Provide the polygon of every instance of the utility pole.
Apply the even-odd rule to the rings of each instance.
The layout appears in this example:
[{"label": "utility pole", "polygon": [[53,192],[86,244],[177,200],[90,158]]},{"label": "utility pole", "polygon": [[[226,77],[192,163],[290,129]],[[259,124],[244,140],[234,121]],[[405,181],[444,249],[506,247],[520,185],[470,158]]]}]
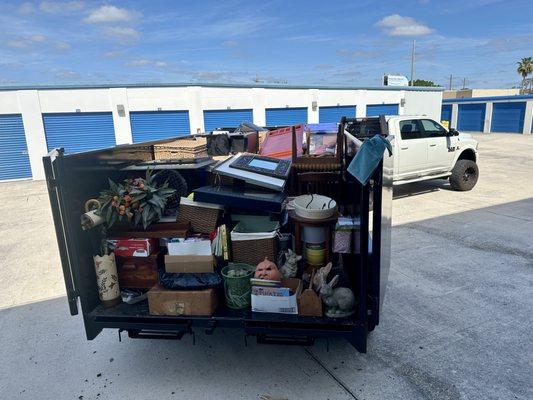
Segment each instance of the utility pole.
[{"label": "utility pole", "polygon": [[411,67],[411,86],[414,86],[415,72],[415,54],[416,40],[413,40],[412,50]]},{"label": "utility pole", "polygon": [[451,92],[452,88],[453,76],[454,75],[450,74],[449,81],[449,89]]}]

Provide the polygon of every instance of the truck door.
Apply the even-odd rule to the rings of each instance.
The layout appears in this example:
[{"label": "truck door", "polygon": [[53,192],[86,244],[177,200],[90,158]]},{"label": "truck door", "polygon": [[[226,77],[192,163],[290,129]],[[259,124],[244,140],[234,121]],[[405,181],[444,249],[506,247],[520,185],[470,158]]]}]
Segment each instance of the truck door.
[{"label": "truck door", "polygon": [[398,179],[406,179],[418,176],[427,169],[428,157],[428,147],[427,140],[423,135],[423,129],[418,119],[411,120],[403,120],[399,122],[400,139],[398,148],[399,152],[398,156],[398,165],[399,169],[398,174]]},{"label": "truck door", "polygon": [[449,170],[455,153],[454,147],[451,142],[453,138],[448,135],[446,130],[438,123],[430,119],[421,119],[420,122],[423,129],[423,135],[426,139],[428,148],[427,165],[428,172],[433,172],[437,173]]}]

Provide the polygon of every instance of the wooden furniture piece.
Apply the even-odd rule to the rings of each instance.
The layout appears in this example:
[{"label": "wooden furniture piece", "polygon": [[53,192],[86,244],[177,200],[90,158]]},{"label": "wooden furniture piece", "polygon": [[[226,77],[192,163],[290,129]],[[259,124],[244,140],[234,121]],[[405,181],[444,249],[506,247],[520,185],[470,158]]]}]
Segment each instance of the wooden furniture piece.
[{"label": "wooden furniture piece", "polygon": [[133,226],[120,226],[114,227],[109,237],[149,238],[162,238],[173,237],[186,238],[190,228],[190,222],[159,222],[149,226],[146,230]]},{"label": "wooden furniture piece", "polygon": [[[337,145],[335,154],[325,154],[318,156],[306,154],[298,155],[296,126],[292,126],[292,166],[294,171],[341,171],[344,151],[343,125],[341,123],[338,128],[337,137]],[[309,147],[309,134],[307,131],[305,139],[308,149]]]},{"label": "wooden furniture piece", "polygon": [[317,194],[326,196],[335,199],[339,205],[341,198],[342,200],[341,186],[342,176],[340,171],[333,172],[304,172],[296,173],[297,191],[297,195],[312,194]]},{"label": "wooden furniture piece", "polygon": [[[341,124],[338,129],[336,150],[335,154],[324,154],[319,156],[304,154],[298,155],[297,148],[298,144],[297,135],[302,133],[296,131],[295,127],[292,127],[292,176],[290,188],[291,195],[297,195],[314,193],[321,194],[334,198],[340,204],[341,200],[339,188],[343,186],[338,184],[342,182],[342,172],[344,148],[344,142],[343,125]],[[309,132],[305,139],[308,147],[309,139]],[[310,188],[315,186],[315,189]]]},{"label": "wooden furniture piece", "polygon": [[158,258],[160,258],[159,252],[156,251],[147,257],[116,257],[117,269],[120,288],[144,289],[149,289],[157,284],[158,274]]}]

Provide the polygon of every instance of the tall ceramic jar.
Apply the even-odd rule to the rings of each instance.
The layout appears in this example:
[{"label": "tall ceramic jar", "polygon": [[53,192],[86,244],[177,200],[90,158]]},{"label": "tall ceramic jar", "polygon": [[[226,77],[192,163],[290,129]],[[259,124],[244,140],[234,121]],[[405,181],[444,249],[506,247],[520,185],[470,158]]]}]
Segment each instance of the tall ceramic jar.
[{"label": "tall ceramic jar", "polygon": [[109,253],[111,254],[100,256],[93,256],[97,280],[99,297],[104,307],[113,307],[121,302],[120,290],[119,286],[117,270],[114,253]]}]

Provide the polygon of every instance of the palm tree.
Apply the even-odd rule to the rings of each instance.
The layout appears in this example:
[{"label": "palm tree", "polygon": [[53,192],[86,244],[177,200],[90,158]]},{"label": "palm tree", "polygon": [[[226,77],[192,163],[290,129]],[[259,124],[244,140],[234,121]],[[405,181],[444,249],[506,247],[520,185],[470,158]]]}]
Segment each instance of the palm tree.
[{"label": "palm tree", "polygon": [[522,83],[522,87],[525,88],[525,83],[526,79],[529,74],[533,73],[533,57],[526,57],[521,59],[522,60],[516,64],[518,64],[517,71],[522,77],[523,78]]}]

